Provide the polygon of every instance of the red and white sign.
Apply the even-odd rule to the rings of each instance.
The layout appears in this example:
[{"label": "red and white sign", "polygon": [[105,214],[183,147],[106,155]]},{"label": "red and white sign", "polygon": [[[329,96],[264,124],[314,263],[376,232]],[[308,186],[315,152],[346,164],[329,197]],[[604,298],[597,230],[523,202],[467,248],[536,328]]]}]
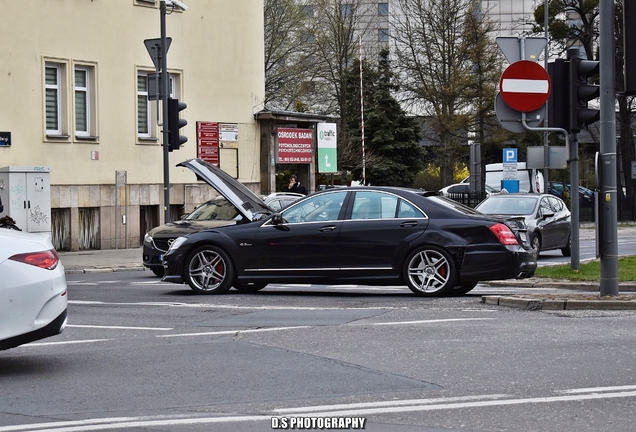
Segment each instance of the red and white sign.
[{"label": "red and white sign", "polygon": [[210,122],[196,121],[197,135],[197,157],[214,165],[219,168],[219,124],[216,122]]},{"label": "red and white sign", "polygon": [[522,112],[530,112],[539,109],[547,102],[551,89],[551,84],[549,75],[543,67],[535,62],[527,60],[520,60],[510,65],[504,72],[500,80],[500,92],[505,103],[512,109]]},{"label": "red and white sign", "polygon": [[278,128],[277,135],[277,163],[300,164],[310,164],[313,159],[313,131],[310,129],[284,128]]}]

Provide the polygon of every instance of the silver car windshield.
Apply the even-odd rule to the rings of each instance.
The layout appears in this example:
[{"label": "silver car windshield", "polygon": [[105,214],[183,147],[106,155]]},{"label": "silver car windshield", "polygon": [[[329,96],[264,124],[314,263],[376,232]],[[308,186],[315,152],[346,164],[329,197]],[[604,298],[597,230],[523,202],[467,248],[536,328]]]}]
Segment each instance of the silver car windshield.
[{"label": "silver car windshield", "polygon": [[236,207],[223,197],[218,197],[209,201],[208,201],[197,208],[183,219],[188,220],[201,221],[206,220],[233,220],[240,216],[240,214]]},{"label": "silver car windshield", "polygon": [[529,215],[534,214],[538,198],[534,197],[515,197],[514,196],[503,198],[499,197],[495,198],[487,199],[478,205],[476,209],[481,213],[503,215]]}]

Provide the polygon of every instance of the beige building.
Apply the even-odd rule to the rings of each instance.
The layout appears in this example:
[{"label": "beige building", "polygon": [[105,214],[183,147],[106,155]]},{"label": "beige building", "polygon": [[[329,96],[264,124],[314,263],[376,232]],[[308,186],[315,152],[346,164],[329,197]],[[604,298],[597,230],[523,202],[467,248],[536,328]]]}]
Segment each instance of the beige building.
[{"label": "beige building", "polygon": [[[139,247],[146,230],[165,222],[162,129],[158,124],[157,102],[147,100],[152,91],[146,77],[156,71],[144,41],[161,37],[160,0],[22,0],[2,2],[3,23],[0,30],[0,194],[5,208],[2,216],[27,209],[27,218],[33,218],[29,200],[20,195],[34,184],[42,190],[50,189],[50,208],[40,207],[38,218],[45,221],[57,249],[99,249]],[[263,109],[264,85],[263,44],[263,0],[183,0],[189,9],[166,14],[167,36],[171,38],[167,59],[170,78],[171,96],[188,104],[181,116],[189,122],[180,132],[189,138],[181,149],[170,153],[170,210],[173,220],[213,196],[215,191],[197,180],[189,170],[175,167],[178,162],[204,154],[256,192],[261,192],[261,178],[260,131],[255,114]],[[215,127],[231,132],[225,143],[206,141],[202,131]],[[41,173],[36,179],[15,180],[2,173],[26,171]]]}]

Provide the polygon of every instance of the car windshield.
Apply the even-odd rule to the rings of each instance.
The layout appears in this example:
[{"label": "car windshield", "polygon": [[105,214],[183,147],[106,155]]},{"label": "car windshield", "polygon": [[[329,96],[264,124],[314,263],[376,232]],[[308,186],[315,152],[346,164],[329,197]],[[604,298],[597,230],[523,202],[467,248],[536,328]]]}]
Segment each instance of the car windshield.
[{"label": "car windshield", "polygon": [[239,216],[239,212],[229,201],[222,197],[218,197],[205,203],[198,207],[183,219],[187,220],[201,221],[206,220],[233,220]]},{"label": "car windshield", "polygon": [[516,215],[529,215],[534,212],[538,198],[536,197],[520,197],[508,196],[503,198],[499,196],[485,200],[476,207],[477,211],[487,214]]}]

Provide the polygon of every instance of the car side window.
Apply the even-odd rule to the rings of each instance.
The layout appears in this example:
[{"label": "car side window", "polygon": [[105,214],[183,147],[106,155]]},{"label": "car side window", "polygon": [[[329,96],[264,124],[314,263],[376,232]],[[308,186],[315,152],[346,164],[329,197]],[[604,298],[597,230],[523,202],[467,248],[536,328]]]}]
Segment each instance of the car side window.
[{"label": "car side window", "polygon": [[423,218],[424,216],[421,211],[409,203],[401,199],[400,202],[397,217],[400,218]]},{"label": "car side window", "polygon": [[386,219],[395,217],[398,201],[398,197],[389,194],[378,192],[357,192],[354,200],[351,218],[355,220],[360,219]]},{"label": "car side window", "polygon": [[549,203],[546,197],[545,197],[541,199],[540,204],[539,212],[539,216],[542,217],[547,213],[552,213],[554,212]]},{"label": "car side window", "polygon": [[348,192],[344,191],[342,192],[336,192],[320,194],[302,201],[285,210],[280,214],[286,223],[319,222],[337,220],[344,201]]},{"label": "car side window", "polygon": [[351,218],[355,220],[360,219],[377,219],[382,217],[382,209],[381,194],[374,192],[357,192],[354,200]]},{"label": "car side window", "polygon": [[559,212],[563,210],[562,202],[555,198],[551,197],[548,197],[549,201],[552,208],[555,213]]}]

